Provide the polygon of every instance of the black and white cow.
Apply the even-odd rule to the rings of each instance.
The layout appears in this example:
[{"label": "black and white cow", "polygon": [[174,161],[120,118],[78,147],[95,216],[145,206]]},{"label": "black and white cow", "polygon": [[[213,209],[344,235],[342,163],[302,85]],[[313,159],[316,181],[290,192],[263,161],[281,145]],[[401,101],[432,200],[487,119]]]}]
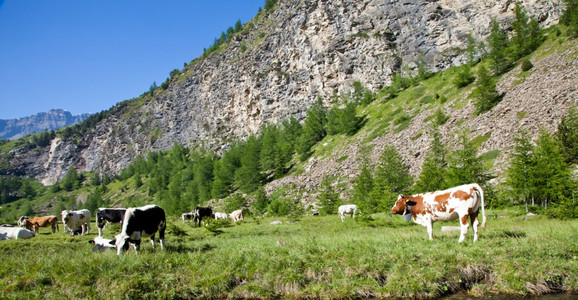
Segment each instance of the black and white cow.
[{"label": "black and white cow", "polygon": [[96,221],[99,233],[98,236],[102,238],[102,231],[108,223],[122,223],[126,210],[126,208],[98,208],[96,215]]},{"label": "black and white cow", "polygon": [[187,213],[183,213],[181,216],[181,218],[183,222],[184,224],[186,220],[192,220],[194,215],[194,212],[189,212]]},{"label": "black and white cow", "polygon": [[193,222],[198,224],[198,228],[199,227],[201,226],[201,222],[203,218],[212,218],[213,212],[211,207],[196,207],[194,211],[193,212]]},{"label": "black and white cow", "polygon": [[159,232],[159,242],[162,250],[164,247],[164,242],[166,226],[166,220],[165,211],[157,205],[149,205],[141,207],[128,208],[125,213],[121,233],[116,236],[115,239],[110,241],[110,245],[116,245],[117,251],[117,255],[121,254],[123,250],[127,251],[131,243],[137,253],[140,248],[141,238],[144,237],[150,236],[152,245],[154,250],[155,238],[155,234]]}]

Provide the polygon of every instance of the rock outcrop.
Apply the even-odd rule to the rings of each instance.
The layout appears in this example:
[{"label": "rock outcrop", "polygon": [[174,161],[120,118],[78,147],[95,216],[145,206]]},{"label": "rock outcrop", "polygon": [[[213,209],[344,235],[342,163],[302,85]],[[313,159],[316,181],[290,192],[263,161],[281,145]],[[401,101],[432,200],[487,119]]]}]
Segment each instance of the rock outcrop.
[{"label": "rock outcrop", "polygon": [[[355,81],[374,91],[390,83],[391,75],[402,70],[411,71],[415,69],[419,56],[423,57],[432,72],[463,63],[467,37],[470,32],[479,40],[484,40],[489,33],[490,22],[494,18],[506,26],[513,18],[514,1],[506,0],[491,1],[487,0],[370,0],[348,1],[308,0],[282,0],[273,11],[262,11],[223,47],[205,57],[195,59],[170,80],[166,89],[157,89],[151,94],[120,103],[109,111],[108,116],[80,140],[54,140],[49,148],[31,150],[21,149],[12,151],[8,173],[25,174],[39,178],[45,184],[54,183],[65,175],[70,166],[80,171],[97,171],[117,174],[139,154],[168,149],[178,142],[188,147],[201,146],[218,150],[226,146],[224,141],[244,137],[255,132],[265,123],[276,123],[292,115],[301,118],[319,96],[328,104],[334,94],[347,93]],[[548,0],[544,1],[530,0],[523,4],[528,13],[537,17],[543,26],[558,22],[561,1]]]},{"label": "rock outcrop", "polygon": [[30,116],[17,119],[0,120],[0,139],[7,139],[14,140],[30,134],[35,133],[54,130],[81,122],[87,119],[91,114],[82,114],[74,116],[69,112],[61,109],[54,109],[47,112],[43,112]]}]

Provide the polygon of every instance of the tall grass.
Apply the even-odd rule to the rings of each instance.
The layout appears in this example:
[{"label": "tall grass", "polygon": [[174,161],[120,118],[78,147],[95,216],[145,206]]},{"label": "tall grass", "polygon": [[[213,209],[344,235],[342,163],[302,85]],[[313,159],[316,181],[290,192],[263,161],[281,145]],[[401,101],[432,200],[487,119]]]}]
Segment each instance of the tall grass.
[{"label": "tall grass", "polygon": [[[180,236],[168,235],[166,250],[153,250],[148,241],[144,242],[138,255],[132,250],[120,257],[113,251],[93,253],[89,242],[95,235],[69,237],[60,232],[53,235],[42,233],[30,240],[4,241],[0,243],[0,298],[23,299],[37,297],[48,299],[77,298],[131,298],[252,297],[256,298],[289,297],[295,298],[424,297],[429,298],[464,290],[474,294],[503,293],[521,295],[569,290],[575,292],[578,287],[578,220],[562,221],[536,217],[525,219],[516,211],[488,212],[488,229],[481,231],[479,241],[473,244],[471,230],[465,243],[457,244],[458,232],[441,232],[441,226],[457,224],[436,223],[434,227],[434,241],[429,241],[424,227],[403,221],[398,215],[391,221],[383,214],[373,215],[374,221],[357,222],[349,219],[342,223],[337,216],[305,217],[293,224],[269,225],[273,219],[247,220],[240,224],[211,231],[175,221],[170,224],[183,231]],[[115,232],[106,229],[105,236],[111,238]]]}]

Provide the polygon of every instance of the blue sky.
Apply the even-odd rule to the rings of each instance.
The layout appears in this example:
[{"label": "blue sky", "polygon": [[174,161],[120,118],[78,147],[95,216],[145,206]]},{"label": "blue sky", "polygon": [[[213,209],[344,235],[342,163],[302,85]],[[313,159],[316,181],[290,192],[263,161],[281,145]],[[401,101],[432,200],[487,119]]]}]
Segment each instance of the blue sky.
[{"label": "blue sky", "polygon": [[239,20],[244,24],[256,15],[260,7],[264,6],[265,0],[105,0],[91,1],[69,0],[0,0],[0,119],[14,119],[58,108],[69,110],[72,114],[93,113],[108,109],[118,102],[136,97],[148,90],[154,81],[159,85],[168,77],[171,70],[182,69],[184,64],[201,55],[204,48],[208,48],[220,34]]}]

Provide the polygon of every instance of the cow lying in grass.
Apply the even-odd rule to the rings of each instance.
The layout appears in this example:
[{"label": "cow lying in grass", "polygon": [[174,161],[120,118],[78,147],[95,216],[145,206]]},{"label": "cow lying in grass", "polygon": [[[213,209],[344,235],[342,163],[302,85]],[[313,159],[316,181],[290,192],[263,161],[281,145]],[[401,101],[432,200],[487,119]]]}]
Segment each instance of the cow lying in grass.
[{"label": "cow lying in grass", "polygon": [[113,250],[117,249],[113,242],[113,240],[104,238],[98,236],[88,242],[93,245],[93,252],[102,251],[104,251],[108,249]]},{"label": "cow lying in grass", "polygon": [[22,239],[26,239],[31,238],[35,236],[35,233],[31,230],[23,228],[15,227],[0,227],[0,240],[15,239],[13,240]]}]

